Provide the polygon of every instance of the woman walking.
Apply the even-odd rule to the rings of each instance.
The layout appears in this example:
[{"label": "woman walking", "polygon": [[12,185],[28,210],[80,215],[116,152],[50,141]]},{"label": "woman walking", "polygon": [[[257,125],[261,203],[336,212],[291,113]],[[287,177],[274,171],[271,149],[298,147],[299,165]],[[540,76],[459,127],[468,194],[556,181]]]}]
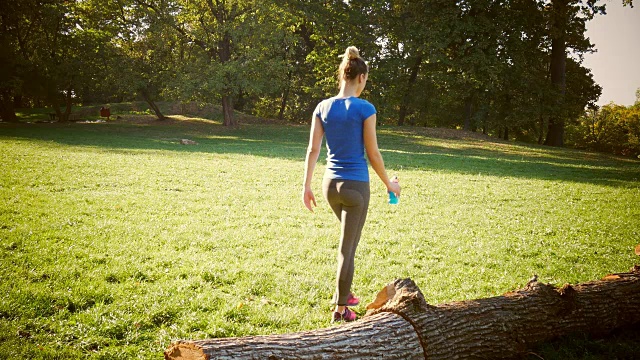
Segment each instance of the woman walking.
[{"label": "woman walking", "polygon": [[322,139],[326,136],[327,156],[327,164],[322,185],[323,194],[341,223],[341,234],[339,247],[336,286],[333,300],[336,305],[332,317],[332,321],[354,321],[357,315],[347,307],[358,305],[359,299],[350,292],[354,271],[354,261],[355,253],[367,215],[370,194],[368,166],[364,155],[365,151],[372,167],[389,191],[400,197],[400,185],[388,177],[377,142],[376,129],[376,109],[370,102],[359,98],[366,85],[368,74],[368,67],[360,56],[357,48],[352,46],[347,48],[338,72],[340,90],[336,96],[323,100],[317,105],[312,118],[309,144],[306,156],[302,199],[306,207],[313,212],[312,206],[317,206],[311,186],[314,169],[319,156]]}]

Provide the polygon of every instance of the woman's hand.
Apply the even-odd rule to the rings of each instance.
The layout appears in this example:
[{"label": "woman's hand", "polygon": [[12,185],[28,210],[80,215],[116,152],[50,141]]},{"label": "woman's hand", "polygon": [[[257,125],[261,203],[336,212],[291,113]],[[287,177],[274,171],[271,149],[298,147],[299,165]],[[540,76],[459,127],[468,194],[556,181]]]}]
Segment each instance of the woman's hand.
[{"label": "woman's hand", "polygon": [[396,197],[400,197],[401,187],[400,187],[398,178],[395,176],[394,176],[389,183],[387,187],[387,191],[389,192],[393,192],[396,196]]},{"label": "woman's hand", "polygon": [[303,202],[307,209],[313,212],[312,204],[314,205],[313,206],[317,207],[316,201],[313,192],[310,188],[304,188],[303,192],[302,197]]}]

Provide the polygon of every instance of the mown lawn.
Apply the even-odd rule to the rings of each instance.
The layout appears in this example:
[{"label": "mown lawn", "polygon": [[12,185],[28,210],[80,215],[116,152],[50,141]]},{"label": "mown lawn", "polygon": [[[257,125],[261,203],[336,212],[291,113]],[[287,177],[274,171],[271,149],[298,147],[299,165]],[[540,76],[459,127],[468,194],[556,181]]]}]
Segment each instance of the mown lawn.
[{"label": "mown lawn", "polygon": [[[316,169],[315,186],[319,206],[313,215],[299,201],[308,130],[306,126],[248,124],[232,130],[212,120],[177,117],[168,122],[126,121],[85,124],[0,124],[0,358],[73,359],[159,358],[172,340],[291,332],[329,326],[329,312],[334,278],[338,225],[320,192],[323,162]],[[390,173],[399,175],[403,191],[400,206],[388,206],[384,189],[373,173],[371,208],[357,255],[354,290],[367,304],[384,285],[398,277],[414,278],[430,304],[494,296],[523,286],[535,272],[542,282],[560,285],[594,280],[612,272],[624,272],[640,261],[632,250],[640,241],[640,162],[598,154],[497,141],[476,136],[460,137],[461,132],[405,128],[380,128],[378,139]],[[546,359],[623,358],[639,347],[606,345],[586,339],[573,339],[564,345],[548,345],[535,352]],[[198,145],[180,145],[182,138],[194,140]],[[364,304],[355,309],[363,315]]]}]

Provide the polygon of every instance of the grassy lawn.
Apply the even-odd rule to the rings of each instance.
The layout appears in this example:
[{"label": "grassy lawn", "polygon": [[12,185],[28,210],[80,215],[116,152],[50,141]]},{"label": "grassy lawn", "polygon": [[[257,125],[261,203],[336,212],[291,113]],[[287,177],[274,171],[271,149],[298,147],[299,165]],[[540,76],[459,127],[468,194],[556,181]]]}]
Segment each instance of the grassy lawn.
[{"label": "grassy lawn", "polygon": [[[329,326],[339,227],[320,191],[324,161],[316,168],[315,189],[319,207],[313,215],[300,202],[303,163],[308,137],[308,127],[249,124],[231,130],[212,120],[179,117],[167,122],[126,121],[86,124],[0,124],[0,358],[73,359],[159,358],[172,340],[291,332]],[[640,260],[632,251],[640,241],[640,162],[598,154],[496,141],[475,136],[459,137],[460,132],[405,128],[379,128],[379,142],[389,173],[398,174],[404,191],[399,206],[387,205],[384,187],[372,172],[371,208],[356,257],[354,290],[367,304],[386,283],[403,276],[414,279],[430,304],[493,296],[522,287],[535,272],[542,282],[560,285],[595,280],[609,273],[626,271]],[[571,340],[567,351],[551,343],[536,353],[546,359],[608,359],[614,350],[620,358],[640,348],[601,346],[584,339]],[[180,145],[182,137],[197,141],[198,145]],[[364,314],[364,304],[355,309]]]}]

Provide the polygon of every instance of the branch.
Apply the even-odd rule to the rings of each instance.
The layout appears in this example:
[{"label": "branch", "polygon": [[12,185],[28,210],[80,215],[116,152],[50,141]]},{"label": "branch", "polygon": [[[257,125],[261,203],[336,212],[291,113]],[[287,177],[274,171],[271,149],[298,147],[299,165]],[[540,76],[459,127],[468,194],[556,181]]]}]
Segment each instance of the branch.
[{"label": "branch", "polygon": [[171,16],[167,16],[151,4],[146,2],[143,0],[135,0],[137,4],[146,8],[153,11],[164,23],[168,25],[176,31],[185,38],[185,39],[194,43],[206,52],[209,53],[210,51],[209,47],[207,43],[203,41],[198,39],[176,24]]}]

